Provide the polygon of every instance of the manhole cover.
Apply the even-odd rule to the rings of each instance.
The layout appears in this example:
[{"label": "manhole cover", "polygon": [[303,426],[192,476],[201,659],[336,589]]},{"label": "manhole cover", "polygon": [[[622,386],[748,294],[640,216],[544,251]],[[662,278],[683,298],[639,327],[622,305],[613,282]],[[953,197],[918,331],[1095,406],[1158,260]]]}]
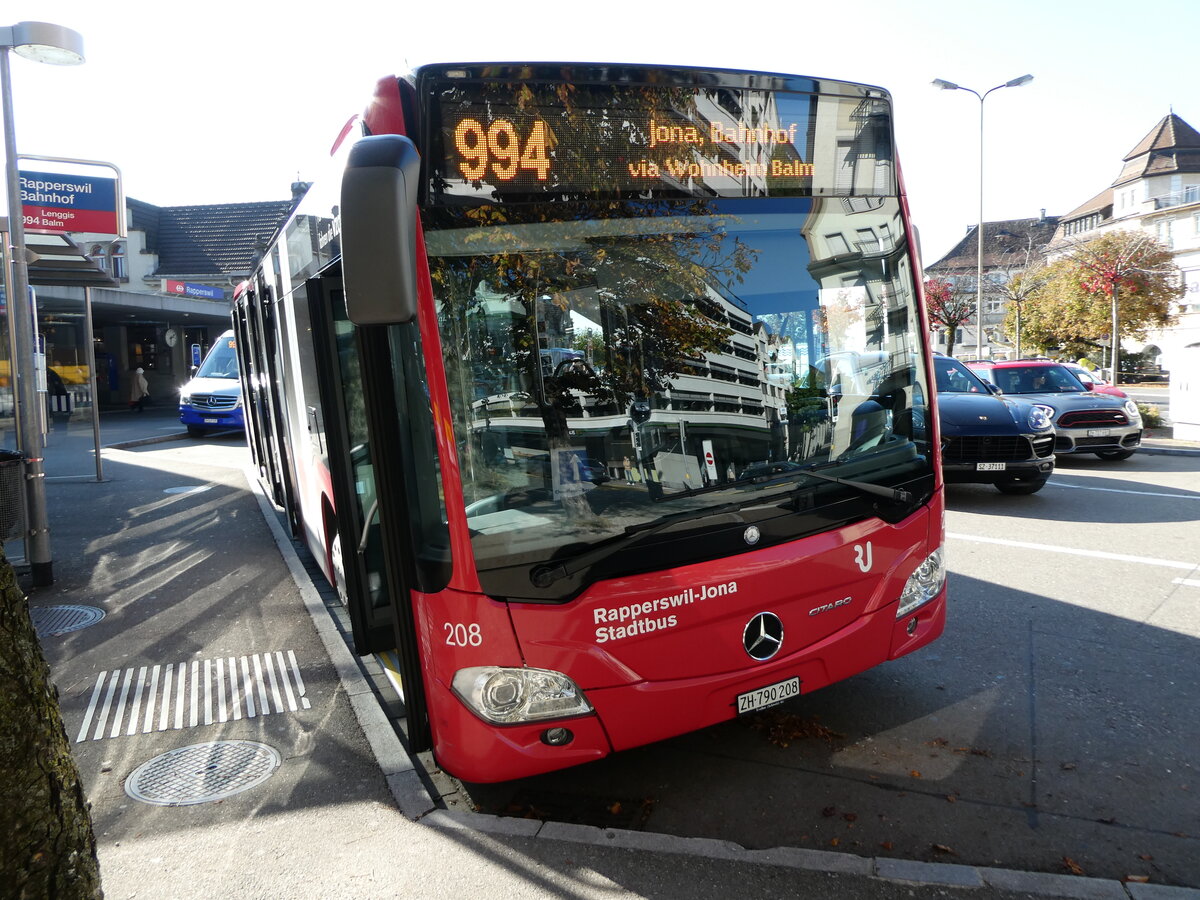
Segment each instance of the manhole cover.
[{"label": "manhole cover", "polygon": [[101,609],[89,606],[70,605],[32,608],[29,612],[38,637],[55,636],[83,629],[103,619],[106,613]]},{"label": "manhole cover", "polygon": [[188,486],[173,487],[162,491],[167,494],[187,494],[203,492],[211,489],[212,485],[194,485]]},{"label": "manhole cover", "polygon": [[158,756],[139,766],[126,781],[125,790],[130,797],[151,804],[163,806],[191,805],[221,799],[257,786],[271,776],[282,760],[280,756],[271,746],[251,741],[217,741],[183,747]]}]

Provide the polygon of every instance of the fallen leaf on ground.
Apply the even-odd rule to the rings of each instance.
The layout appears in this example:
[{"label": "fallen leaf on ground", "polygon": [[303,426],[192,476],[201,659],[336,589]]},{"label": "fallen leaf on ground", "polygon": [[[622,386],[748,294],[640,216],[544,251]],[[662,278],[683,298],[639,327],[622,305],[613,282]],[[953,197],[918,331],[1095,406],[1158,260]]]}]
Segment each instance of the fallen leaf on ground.
[{"label": "fallen leaf on ground", "polygon": [[946,845],[934,843],[936,844],[931,845],[934,851],[940,853],[952,855],[957,855],[956,851]]},{"label": "fallen leaf on ground", "polygon": [[1072,875],[1083,875],[1084,871],[1078,863],[1069,857],[1064,856],[1062,859],[1064,866]]}]

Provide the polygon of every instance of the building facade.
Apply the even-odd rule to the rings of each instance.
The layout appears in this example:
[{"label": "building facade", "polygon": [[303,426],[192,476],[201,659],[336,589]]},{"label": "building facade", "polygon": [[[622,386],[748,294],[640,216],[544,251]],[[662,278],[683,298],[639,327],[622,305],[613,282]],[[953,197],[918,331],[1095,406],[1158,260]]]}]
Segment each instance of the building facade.
[{"label": "building facade", "polygon": [[[974,315],[956,331],[953,355],[965,359],[1009,359],[1015,357],[1016,350],[1013,337],[1004,332],[1003,324],[1010,301],[1008,287],[1016,276],[1042,263],[1060,224],[1059,217],[1046,215],[1043,209],[1038,217],[984,223],[982,268],[983,280],[983,317],[982,342]],[[976,295],[979,263],[978,225],[969,228],[965,236],[943,257],[925,269],[926,276],[948,281],[959,295]],[[935,349],[944,352],[950,343],[945,329],[937,328],[933,337]]]},{"label": "building facade", "polygon": [[1145,342],[1123,341],[1123,346],[1131,350],[1151,349],[1156,362],[1167,372],[1181,365],[1184,350],[1200,347],[1200,133],[1173,112],[1161,119],[1124,158],[1122,168],[1112,185],[1063,217],[1048,249],[1050,259],[1065,254],[1073,244],[1085,242],[1108,231],[1123,230],[1147,233],[1171,250],[1182,277],[1183,296],[1178,309],[1178,324],[1148,336]]},{"label": "building facade", "polygon": [[[1192,355],[1200,345],[1200,133],[1173,112],[1160,120],[1124,158],[1120,173],[1110,186],[1061,217],[1041,215],[1037,218],[983,223],[983,341],[973,319],[957,330],[954,355],[964,358],[1011,358],[1015,347],[1002,326],[1010,301],[1005,286],[1032,262],[1046,262],[1065,255],[1071,248],[1115,229],[1148,233],[1171,251],[1181,274],[1183,292],[1176,325],[1147,336],[1146,342],[1123,341],[1126,351],[1152,350],[1153,361],[1166,371],[1181,365],[1185,350]],[[926,268],[926,276],[945,279],[960,292],[975,294],[978,262],[978,226],[972,226],[950,252]],[[935,347],[945,350],[948,335],[935,328]]]},{"label": "building facade", "polygon": [[[44,235],[27,233],[25,244],[32,253],[30,281],[34,294],[39,349],[45,357],[48,414],[72,417],[88,415],[94,402],[102,409],[126,404],[132,370],[144,368],[153,403],[177,404],[178,388],[190,378],[191,370],[220,333],[230,327],[230,302],[235,286],[249,274],[266,244],[308,186],[297,182],[291,200],[163,207],[132,199],[126,200],[127,238],[93,234]],[[9,377],[9,340],[0,340],[0,435],[13,428],[12,388]],[[0,320],[7,338],[7,320]]]}]

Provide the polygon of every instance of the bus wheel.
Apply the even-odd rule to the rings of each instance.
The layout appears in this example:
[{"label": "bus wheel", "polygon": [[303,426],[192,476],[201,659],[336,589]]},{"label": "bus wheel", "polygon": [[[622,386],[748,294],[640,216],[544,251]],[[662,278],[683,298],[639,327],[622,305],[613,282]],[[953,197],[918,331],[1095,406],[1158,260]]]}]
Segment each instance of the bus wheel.
[{"label": "bus wheel", "polygon": [[340,534],[335,533],[331,542],[329,551],[330,563],[335,588],[339,600],[345,607],[348,602],[348,594],[345,576],[344,562],[342,552]]}]

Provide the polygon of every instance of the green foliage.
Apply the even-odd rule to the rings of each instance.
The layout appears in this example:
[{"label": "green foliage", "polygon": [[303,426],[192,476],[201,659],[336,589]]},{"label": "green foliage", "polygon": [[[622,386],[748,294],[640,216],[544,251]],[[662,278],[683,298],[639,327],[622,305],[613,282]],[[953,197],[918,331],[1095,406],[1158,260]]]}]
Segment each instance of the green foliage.
[{"label": "green foliage", "polygon": [[1163,423],[1160,410],[1157,405],[1140,403],[1137,404],[1145,427],[1152,428],[1161,427]]},{"label": "green foliage", "polygon": [[[1022,332],[1025,342],[1043,348],[1055,346],[1082,349],[1109,343],[1112,297],[1116,293],[1121,338],[1144,339],[1149,331],[1174,324],[1174,310],[1181,293],[1179,273],[1170,250],[1143,233],[1116,231],[1075,247],[1069,255],[1047,266],[1045,285],[1023,303]],[[1010,308],[1010,319],[1016,315]]]}]

